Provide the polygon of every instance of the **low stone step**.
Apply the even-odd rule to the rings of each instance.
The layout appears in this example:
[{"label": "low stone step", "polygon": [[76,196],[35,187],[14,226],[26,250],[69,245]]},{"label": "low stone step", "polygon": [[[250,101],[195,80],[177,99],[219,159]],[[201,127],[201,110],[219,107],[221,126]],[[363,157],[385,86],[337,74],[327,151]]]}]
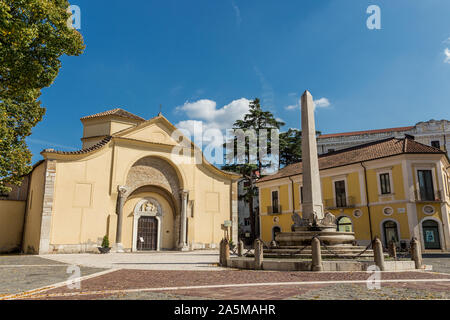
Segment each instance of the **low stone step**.
[{"label": "low stone step", "polygon": [[[367,247],[363,246],[359,246],[345,245],[336,245],[334,246],[326,246],[329,248],[334,250],[335,249],[348,249],[363,250]],[[271,249],[297,249],[304,248],[304,246],[278,246],[274,248]],[[311,248],[311,246],[307,246],[306,248]],[[320,246],[323,248],[324,248],[324,246]]]},{"label": "low stone step", "polygon": [[[264,258],[279,259],[303,259],[311,259],[311,254],[305,254],[301,253],[303,254],[264,254]],[[355,254],[338,254],[338,257],[336,257],[336,255],[329,253],[322,253],[322,258],[338,258],[340,257],[345,258],[369,258],[373,259],[373,253],[366,253],[362,254],[357,257],[356,256]]]},{"label": "low stone step", "polygon": [[[272,254],[299,254],[299,253],[311,255],[312,251],[311,249],[305,249],[301,251],[300,250],[288,249],[279,250],[277,249],[267,249],[263,251],[265,252],[263,253]],[[339,254],[357,254],[363,251],[364,250],[336,250],[332,249],[331,251],[336,253]],[[369,249],[365,251],[365,253],[369,253],[373,255],[373,250]],[[322,253],[330,253],[327,249],[322,249]]]}]

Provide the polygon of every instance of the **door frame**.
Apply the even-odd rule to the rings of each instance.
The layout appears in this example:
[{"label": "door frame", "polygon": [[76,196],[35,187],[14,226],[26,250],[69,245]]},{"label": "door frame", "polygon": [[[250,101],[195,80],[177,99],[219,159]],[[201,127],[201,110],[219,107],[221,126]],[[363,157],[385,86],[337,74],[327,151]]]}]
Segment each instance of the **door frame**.
[{"label": "door frame", "polygon": [[[156,251],[160,251],[161,245],[161,229],[163,213],[162,208],[158,201],[153,198],[144,198],[137,203],[134,210],[133,224],[132,241],[132,252],[138,252],[137,245],[138,221],[140,217],[145,216],[155,217],[157,221],[157,242]],[[154,205],[157,210],[151,211],[146,211],[142,210],[143,204],[149,203]]]},{"label": "door frame", "polygon": [[400,224],[395,220],[391,218],[389,218],[382,220],[380,223],[380,230],[382,235],[382,239],[383,247],[384,245],[387,249],[386,245],[388,245],[388,241],[387,241],[385,229],[384,224],[387,222],[394,222],[396,225],[397,235],[399,243],[402,239],[401,240],[401,235]]},{"label": "door frame", "polygon": [[[422,245],[422,249],[425,250],[444,250],[445,246],[445,242],[444,241],[442,224],[440,220],[436,218],[432,217],[425,217],[420,221],[419,226],[420,224],[419,230],[421,237]],[[426,220],[431,220],[437,223],[438,229],[438,233],[440,245],[440,249],[425,249],[425,236],[423,230],[423,222],[428,221]]]}]

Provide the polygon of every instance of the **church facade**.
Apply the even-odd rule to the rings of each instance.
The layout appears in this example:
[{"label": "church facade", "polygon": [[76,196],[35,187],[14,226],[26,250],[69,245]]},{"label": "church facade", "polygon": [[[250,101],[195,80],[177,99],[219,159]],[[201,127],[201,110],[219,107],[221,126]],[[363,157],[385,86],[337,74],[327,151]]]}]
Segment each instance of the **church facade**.
[{"label": "church facade", "polygon": [[20,189],[12,193],[11,198],[2,200],[0,206],[4,206],[8,200],[18,202],[17,211],[23,211],[23,222],[20,232],[16,237],[23,252],[28,253],[95,252],[106,234],[113,249],[119,251],[164,250],[187,250],[216,247],[223,236],[222,223],[232,220],[232,238],[237,239],[238,214],[237,209],[237,181],[240,176],[220,170],[204,159],[202,152],[187,137],[174,135],[176,128],[162,115],[146,120],[121,109],[115,109],[83,118],[83,147],[80,151],[66,152],[47,149],[42,152],[43,159],[35,165],[31,173],[26,177]]}]

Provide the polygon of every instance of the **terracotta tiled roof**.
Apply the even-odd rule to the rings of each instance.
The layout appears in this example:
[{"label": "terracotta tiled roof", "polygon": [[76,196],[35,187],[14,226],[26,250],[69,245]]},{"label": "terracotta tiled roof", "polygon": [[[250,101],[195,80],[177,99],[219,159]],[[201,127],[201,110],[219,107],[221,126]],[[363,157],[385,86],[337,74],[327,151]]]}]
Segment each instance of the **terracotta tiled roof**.
[{"label": "terracotta tiled roof", "polygon": [[[419,143],[411,139],[405,138],[403,139],[391,138],[386,139],[328,153],[319,156],[319,169],[322,170],[377,159],[402,154],[446,154],[442,150]],[[267,176],[259,180],[258,182],[268,181],[300,174],[302,173],[302,163],[300,162],[285,167],[278,171],[276,174]]]},{"label": "terracotta tiled roof", "polygon": [[112,115],[120,117],[125,118],[136,120],[144,121],[146,120],[125,110],[118,108],[106,111],[92,115],[86,116],[81,118],[80,120],[90,119],[95,118],[103,117]]},{"label": "terracotta tiled roof", "polygon": [[319,139],[329,138],[333,137],[350,136],[358,135],[371,134],[383,133],[394,132],[408,131],[413,129],[416,127],[412,126],[408,126],[410,127],[401,127],[393,128],[381,129],[373,130],[359,131],[342,133],[328,134],[326,134],[318,136]]},{"label": "terracotta tiled roof", "polygon": [[68,155],[72,155],[85,154],[99,149],[106,145],[112,138],[111,136],[108,136],[96,144],[88,148],[83,149],[76,151],[59,151],[52,149],[46,149],[41,152],[49,153],[60,154]]}]

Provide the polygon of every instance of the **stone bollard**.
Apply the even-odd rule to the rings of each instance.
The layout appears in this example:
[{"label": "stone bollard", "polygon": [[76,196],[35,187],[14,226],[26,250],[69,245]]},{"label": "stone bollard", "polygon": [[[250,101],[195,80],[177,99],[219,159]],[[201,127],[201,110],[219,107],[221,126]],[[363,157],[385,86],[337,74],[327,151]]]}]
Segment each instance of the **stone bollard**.
[{"label": "stone bollard", "polygon": [[223,266],[226,267],[228,266],[228,264],[230,257],[230,250],[229,241],[226,239],[224,239],[223,252]]},{"label": "stone bollard", "polygon": [[320,240],[316,237],[314,238],[313,238],[311,243],[312,257],[312,265],[311,270],[314,271],[322,271],[323,269],[322,263],[321,252]]},{"label": "stone bollard", "polygon": [[397,259],[396,247],[396,243],[394,241],[390,241],[389,244],[389,256],[395,259]]},{"label": "stone bollard", "polygon": [[258,239],[257,238],[254,242],[254,269],[257,270],[262,270],[263,268],[263,243]]},{"label": "stone bollard", "polygon": [[415,263],[415,268],[417,269],[421,269],[422,267],[422,259],[421,248],[417,238],[413,237],[410,244],[411,248],[411,261],[412,259]]},{"label": "stone bollard", "polygon": [[379,238],[377,236],[373,241],[374,261],[376,265],[381,270],[379,271],[383,271],[385,270],[385,266],[383,249],[382,244]]},{"label": "stone bollard", "polygon": [[238,256],[241,257],[243,256],[244,247],[244,244],[242,240],[240,240],[239,239],[237,248]]},{"label": "stone bollard", "polygon": [[219,251],[219,264],[220,266],[224,266],[224,240],[223,238],[220,242]]}]

